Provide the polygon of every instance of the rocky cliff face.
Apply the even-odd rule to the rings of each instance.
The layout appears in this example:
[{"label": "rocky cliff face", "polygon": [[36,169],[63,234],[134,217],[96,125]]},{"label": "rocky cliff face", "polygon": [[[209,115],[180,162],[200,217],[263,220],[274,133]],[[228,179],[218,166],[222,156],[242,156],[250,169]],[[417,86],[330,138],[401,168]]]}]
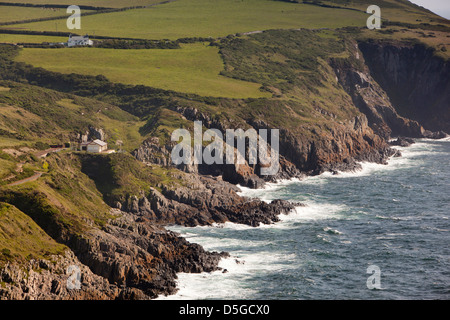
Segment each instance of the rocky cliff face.
[{"label": "rocky cliff face", "polygon": [[364,57],[367,68],[373,78],[386,93],[399,115],[416,121],[427,130],[435,132],[439,131],[450,132],[450,63],[436,55],[434,49],[428,48],[423,45],[403,42],[383,41],[365,41],[358,45]]},{"label": "rocky cliff face", "polygon": [[[353,50],[349,51],[350,58],[342,59],[331,59],[331,64],[335,70],[338,81],[349,95],[357,108],[367,116],[369,125],[377,135],[387,140],[391,137],[400,136],[414,137],[441,138],[445,136],[444,132],[447,122],[442,122],[438,114],[446,116],[442,109],[448,109],[448,102],[443,103],[442,98],[448,94],[439,91],[439,87],[449,86],[448,76],[437,72],[436,68],[446,68],[446,64],[428,52],[422,47],[403,47],[362,42],[358,46],[355,42]],[[422,97],[432,95],[430,86],[422,87],[422,82],[428,77],[433,77],[433,82],[438,93],[436,98],[427,100]],[[421,97],[418,101],[414,98],[418,93]],[[438,86],[436,78],[443,80]],[[412,55],[418,60],[413,62]],[[423,59],[430,60],[424,63]],[[419,60],[421,65],[417,65]]]},{"label": "rocky cliff face", "polygon": [[90,268],[94,274],[99,275],[110,283],[122,287],[133,288],[135,297],[139,299],[146,298],[153,298],[161,294],[172,294],[176,292],[176,272],[210,272],[218,269],[218,262],[227,253],[207,252],[199,245],[190,243],[176,234],[154,225],[146,212],[141,210],[139,214],[132,214],[118,210],[113,210],[114,218],[101,230],[95,229],[81,237],[75,237],[70,242],[70,246],[82,263]]},{"label": "rocky cliff face", "polygon": [[[25,263],[8,262],[0,269],[0,299],[71,299],[95,300],[114,299],[150,299],[162,294],[173,294],[176,290],[176,272],[209,272],[220,269],[217,264],[221,258],[227,256],[227,253],[207,252],[199,245],[190,243],[178,235],[155,225],[142,213],[132,214],[118,210],[111,210],[114,216],[102,230],[93,228],[82,235],[73,235],[65,242],[69,246],[64,255],[56,255],[47,259],[33,259]],[[71,273],[67,271],[70,265],[79,268],[79,287],[67,286]]]},{"label": "rocky cliff face", "polygon": [[387,157],[393,155],[393,151],[389,147],[384,140],[374,133],[368,125],[367,119],[364,115],[360,115],[349,121],[340,123],[336,123],[320,130],[313,129],[313,136],[308,139],[300,136],[293,136],[292,133],[287,132],[282,136],[285,138],[280,141],[280,153],[295,164],[301,171],[310,174],[319,174],[325,171],[348,171],[360,169],[356,161],[367,161],[381,163],[385,163]]},{"label": "rocky cliff face", "polygon": [[102,128],[97,128],[90,126],[87,131],[83,133],[79,133],[74,136],[75,140],[79,141],[80,142],[86,142],[98,139],[104,141],[108,138],[106,134]]},{"label": "rocky cliff face", "polygon": [[[185,172],[206,175],[220,176],[224,181],[253,188],[258,188],[264,186],[265,181],[276,181],[280,179],[302,178],[307,174],[317,174],[329,170],[354,170],[359,168],[355,161],[370,161],[382,163],[393,153],[386,141],[374,132],[369,125],[367,118],[363,113],[348,121],[330,121],[324,126],[313,127],[307,137],[288,129],[281,128],[279,144],[280,162],[280,169],[277,174],[270,176],[260,176],[259,166],[246,164],[242,165],[227,164],[219,165],[182,165],[176,166]],[[148,163],[172,165],[170,155],[174,144],[172,143],[161,146],[157,138],[149,138],[133,154],[138,160]],[[205,121],[205,117],[194,108],[176,108],[180,113],[191,121],[202,120],[204,126],[225,131],[226,126],[221,123]],[[272,129],[271,125],[261,120],[245,119],[247,125],[256,130],[263,129]]]},{"label": "rocky cliff face", "polygon": [[[119,296],[126,297],[130,297],[133,290],[121,288],[111,284],[105,279],[100,276],[96,275],[86,266],[80,263],[72,251],[67,250],[64,255],[56,255],[47,259],[32,259],[25,265],[9,262],[0,270],[0,281],[2,285],[0,288],[0,299],[17,300],[36,300],[40,299],[51,300],[87,300],[91,299],[96,300],[113,299]],[[82,276],[79,280],[79,289],[74,281],[72,287],[68,287],[67,284],[71,275],[67,271],[70,266],[77,266]]]}]

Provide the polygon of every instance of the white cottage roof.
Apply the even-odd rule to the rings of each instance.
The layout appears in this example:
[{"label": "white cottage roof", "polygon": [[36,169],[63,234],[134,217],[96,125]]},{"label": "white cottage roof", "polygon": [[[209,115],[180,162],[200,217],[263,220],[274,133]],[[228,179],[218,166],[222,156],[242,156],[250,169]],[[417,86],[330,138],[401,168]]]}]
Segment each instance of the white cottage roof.
[{"label": "white cottage roof", "polygon": [[107,143],[98,139],[97,139],[93,141],[89,144],[96,144],[102,146],[107,146]]},{"label": "white cottage roof", "polygon": [[69,40],[87,40],[90,38],[86,35],[87,36],[72,36],[72,34],[69,38]]}]

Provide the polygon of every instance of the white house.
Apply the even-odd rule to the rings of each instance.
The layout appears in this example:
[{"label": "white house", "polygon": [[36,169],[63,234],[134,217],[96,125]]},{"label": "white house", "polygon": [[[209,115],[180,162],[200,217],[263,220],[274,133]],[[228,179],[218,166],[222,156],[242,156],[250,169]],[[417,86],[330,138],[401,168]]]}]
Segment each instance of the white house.
[{"label": "white house", "polygon": [[86,145],[86,150],[87,152],[98,153],[104,152],[108,150],[108,147],[106,142],[102,141],[97,139],[87,144]]},{"label": "white house", "polygon": [[74,36],[70,35],[68,40],[67,45],[68,47],[79,46],[91,46],[93,45],[93,41],[89,39],[89,38],[87,35],[83,36]]}]

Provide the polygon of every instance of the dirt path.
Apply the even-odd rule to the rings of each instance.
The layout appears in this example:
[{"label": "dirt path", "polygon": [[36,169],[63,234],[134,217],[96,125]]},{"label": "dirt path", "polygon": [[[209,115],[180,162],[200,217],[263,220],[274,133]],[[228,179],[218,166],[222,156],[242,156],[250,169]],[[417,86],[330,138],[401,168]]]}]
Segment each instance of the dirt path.
[{"label": "dirt path", "polygon": [[[34,175],[30,177],[5,185],[8,186],[13,186],[20,185],[24,183],[34,181],[38,179],[42,176],[42,172],[35,171]],[[64,149],[65,148],[49,148],[49,149],[38,151],[34,153],[34,155],[40,158],[44,158],[50,153],[54,152],[58,152]],[[26,162],[22,162],[17,164],[16,172],[20,174],[23,170],[22,168],[25,163]],[[12,175],[10,176],[3,180],[13,179],[16,176]]]},{"label": "dirt path", "polygon": [[65,149],[63,148],[50,148],[48,149],[39,151],[34,153],[35,156],[39,158],[44,158],[50,153],[54,152],[58,152]]},{"label": "dirt path", "polygon": [[6,186],[13,186],[20,185],[24,183],[34,181],[41,177],[43,173],[41,172],[34,172],[36,173],[32,176],[15,182],[9,184]]}]

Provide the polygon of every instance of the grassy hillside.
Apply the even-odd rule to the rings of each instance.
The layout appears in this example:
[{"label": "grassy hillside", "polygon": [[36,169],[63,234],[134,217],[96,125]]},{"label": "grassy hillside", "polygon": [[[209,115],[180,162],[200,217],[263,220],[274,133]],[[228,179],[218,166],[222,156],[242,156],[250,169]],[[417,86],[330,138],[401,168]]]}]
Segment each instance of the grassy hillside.
[{"label": "grassy hillside", "polygon": [[[76,2],[78,6],[91,6],[111,8],[120,8],[136,6],[142,6],[149,5],[161,2],[164,2],[161,0],[94,0],[96,1],[88,0],[78,0]],[[72,5],[75,3],[71,0],[25,0],[27,1],[21,0],[9,0],[4,2],[15,3],[23,3],[38,4],[61,5]]]},{"label": "grassy hillside", "polygon": [[123,141],[124,148],[132,150],[138,146],[145,138],[139,134],[139,128],[146,123],[122,110],[116,106],[95,100],[75,96],[41,88],[36,86],[21,84],[13,82],[4,81],[0,84],[4,89],[8,86],[9,90],[0,91],[0,121],[3,137],[16,140],[4,140],[0,145],[9,146],[20,140],[22,144],[32,145],[37,142],[51,144],[60,144],[73,140],[77,133],[84,133],[89,126],[100,127],[106,131],[111,148],[114,148],[115,142],[119,140]]},{"label": "grassy hillside", "polygon": [[171,168],[166,168],[155,165],[151,167],[140,162],[130,155],[117,153],[119,154],[106,155],[78,154],[81,165],[81,170],[91,178],[95,183],[96,187],[102,194],[106,202],[113,207],[117,201],[124,202],[129,196],[141,196],[141,192],[149,192],[150,186],[159,190],[163,184],[167,189],[174,188],[178,185],[183,185],[183,182],[178,179],[175,174],[178,170]]},{"label": "grassy hillside", "polygon": [[18,261],[34,258],[34,259],[47,257],[51,255],[62,253],[67,247],[58,243],[43,231],[29,216],[18,209],[14,206],[6,203],[0,202],[0,264],[6,261]]},{"label": "grassy hillside", "polygon": [[[54,239],[65,242],[71,237],[81,235],[91,229],[104,226],[108,219],[114,218],[110,213],[110,208],[105,201],[112,206],[118,201],[124,201],[131,196],[141,196],[141,191],[148,192],[150,187],[159,188],[163,185],[168,188],[184,183],[173,174],[178,170],[156,166],[148,167],[128,154],[98,155],[79,153],[76,154],[53,154],[47,157],[48,169],[44,175],[36,181],[13,187],[9,186],[0,187],[0,251],[4,247],[12,252],[14,248],[5,242],[14,243],[12,238],[4,240],[6,236],[2,233],[9,225],[5,222],[5,228],[2,219],[6,219],[4,213],[9,211],[13,205],[30,217]],[[17,250],[29,250],[29,245],[23,247],[21,242],[16,242]],[[5,206],[2,202],[10,204]],[[52,251],[52,246],[47,249]]]},{"label": "grassy hillside", "polygon": [[[303,4],[295,4],[270,0],[180,0],[145,9],[138,9],[83,17],[82,33],[106,36],[151,39],[175,39],[187,37],[222,37],[230,34],[280,28],[335,28],[347,26],[365,26],[367,17],[365,13],[352,10],[339,10]],[[45,21],[16,25],[13,27],[25,30],[50,31],[67,31],[65,19],[56,21]]]},{"label": "grassy hillside", "polygon": [[54,239],[64,239],[70,235],[82,234],[83,232],[96,225],[101,227],[110,217],[109,208],[104,202],[101,194],[96,188],[95,184],[85,175],[81,171],[81,164],[76,156],[68,154],[56,155],[47,156],[48,170],[41,178],[36,181],[12,187],[3,186],[0,190],[0,201],[6,202],[15,206],[29,216],[47,232]]},{"label": "grassy hillside", "polygon": [[61,9],[57,8],[58,9],[42,8],[25,7],[11,6],[0,6],[0,23],[35,19],[40,18],[55,17],[59,17],[67,15],[65,9]]},{"label": "grassy hillside", "polygon": [[183,45],[180,50],[166,50],[162,49],[144,50],[129,50],[93,48],[76,48],[68,50],[42,49],[33,48],[23,49],[16,60],[49,70],[64,73],[75,73],[93,75],[102,74],[113,82],[137,85],[145,85],[157,88],[197,94],[205,96],[219,96],[235,98],[243,98],[248,97],[255,98],[269,95],[259,90],[260,85],[233,79],[219,75],[224,68],[223,63],[216,47],[201,43]]}]

